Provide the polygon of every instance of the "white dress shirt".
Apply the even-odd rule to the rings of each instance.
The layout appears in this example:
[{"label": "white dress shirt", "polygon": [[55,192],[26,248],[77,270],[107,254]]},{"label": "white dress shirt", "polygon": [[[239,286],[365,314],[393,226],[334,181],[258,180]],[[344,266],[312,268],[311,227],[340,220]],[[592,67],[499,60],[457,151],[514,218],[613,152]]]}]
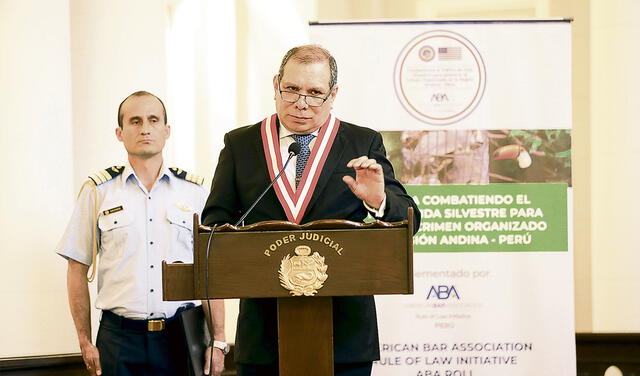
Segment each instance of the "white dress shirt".
[{"label": "white dress shirt", "polygon": [[[295,133],[291,132],[280,123],[279,126],[279,139],[282,162],[285,163],[289,155],[288,148],[295,140],[290,136]],[[296,186],[295,182],[296,174],[296,166],[297,156],[294,156],[285,170],[286,177],[294,191],[296,191]],[[364,207],[377,218],[381,218],[384,214],[384,211],[386,207],[386,195],[382,202],[379,209],[372,208],[363,201]],[[311,133],[316,136],[309,144],[310,151],[312,152],[319,132],[319,129]]]},{"label": "white dress shirt", "polygon": [[[285,163],[289,155],[288,148],[289,150],[289,146],[295,142],[294,138],[290,136],[295,133],[293,133],[280,124],[279,127],[279,136],[280,148],[282,163]],[[296,191],[296,186],[295,182],[296,174],[296,168],[297,156],[293,156],[285,171],[286,177],[294,191]],[[311,133],[315,136],[309,144],[309,150],[312,151],[316,141],[319,131],[319,129]]]}]

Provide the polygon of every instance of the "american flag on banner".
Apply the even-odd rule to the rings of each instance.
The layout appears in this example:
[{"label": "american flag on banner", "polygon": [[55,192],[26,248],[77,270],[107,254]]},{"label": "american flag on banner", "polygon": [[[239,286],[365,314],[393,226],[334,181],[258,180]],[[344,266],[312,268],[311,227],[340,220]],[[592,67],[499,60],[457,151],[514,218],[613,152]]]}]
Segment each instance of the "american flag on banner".
[{"label": "american flag on banner", "polygon": [[439,47],[438,50],[438,59],[441,60],[460,60],[461,58],[461,47]]}]

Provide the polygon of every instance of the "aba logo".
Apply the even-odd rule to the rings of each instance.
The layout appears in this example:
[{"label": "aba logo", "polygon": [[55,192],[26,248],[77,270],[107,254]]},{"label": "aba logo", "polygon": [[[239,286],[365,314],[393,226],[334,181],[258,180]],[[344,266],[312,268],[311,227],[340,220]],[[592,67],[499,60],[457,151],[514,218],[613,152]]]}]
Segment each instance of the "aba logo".
[{"label": "aba logo", "polygon": [[449,286],[443,285],[432,285],[429,291],[427,296],[427,300],[432,299],[444,300],[451,299],[461,299],[454,285]]},{"label": "aba logo", "polygon": [[449,100],[449,99],[446,93],[434,93],[431,97],[431,102],[448,102]]}]

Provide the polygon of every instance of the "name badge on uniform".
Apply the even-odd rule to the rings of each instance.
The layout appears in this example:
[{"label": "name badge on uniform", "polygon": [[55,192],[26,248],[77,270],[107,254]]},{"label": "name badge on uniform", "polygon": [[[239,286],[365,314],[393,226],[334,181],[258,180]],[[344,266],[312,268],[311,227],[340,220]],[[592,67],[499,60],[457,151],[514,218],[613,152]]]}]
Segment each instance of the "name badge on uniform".
[{"label": "name badge on uniform", "polygon": [[174,205],[183,211],[188,212],[192,212],[194,210],[193,208],[186,205],[179,203],[177,203]]},{"label": "name badge on uniform", "polygon": [[109,215],[123,210],[123,206],[119,206],[106,210],[103,211],[103,215]]}]

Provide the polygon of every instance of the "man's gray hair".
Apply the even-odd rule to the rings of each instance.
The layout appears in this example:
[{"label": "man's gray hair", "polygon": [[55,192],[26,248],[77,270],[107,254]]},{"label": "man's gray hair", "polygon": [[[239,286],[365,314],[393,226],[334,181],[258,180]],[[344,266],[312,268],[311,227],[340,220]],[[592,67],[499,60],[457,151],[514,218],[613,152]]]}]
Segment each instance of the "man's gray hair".
[{"label": "man's gray hair", "polygon": [[337,65],[334,57],[324,48],[318,45],[301,45],[303,46],[298,46],[291,49],[284,55],[279,69],[278,78],[278,82],[280,83],[282,79],[285,65],[291,59],[300,63],[305,64],[320,62],[327,62],[330,69],[330,77],[329,88],[331,89],[336,85],[338,73],[337,70]]}]

